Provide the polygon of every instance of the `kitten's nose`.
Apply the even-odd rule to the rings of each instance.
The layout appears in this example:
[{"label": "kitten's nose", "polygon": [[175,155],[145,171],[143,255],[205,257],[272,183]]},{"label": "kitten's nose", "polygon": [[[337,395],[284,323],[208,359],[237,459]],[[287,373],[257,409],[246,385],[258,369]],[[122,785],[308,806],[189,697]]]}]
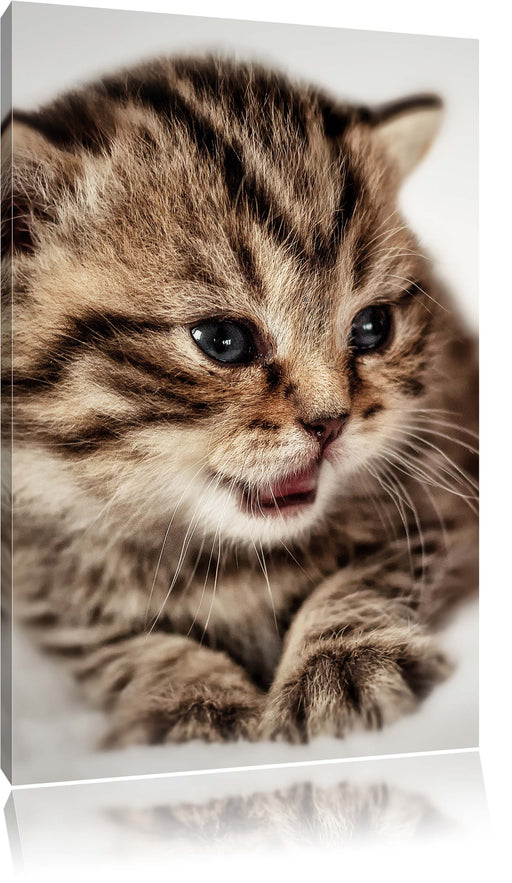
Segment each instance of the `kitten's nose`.
[{"label": "kitten's nose", "polygon": [[334,417],[320,417],[314,421],[308,422],[302,420],[300,421],[308,433],[316,438],[320,444],[322,451],[332,442],[339,437],[349,415],[345,413]]}]

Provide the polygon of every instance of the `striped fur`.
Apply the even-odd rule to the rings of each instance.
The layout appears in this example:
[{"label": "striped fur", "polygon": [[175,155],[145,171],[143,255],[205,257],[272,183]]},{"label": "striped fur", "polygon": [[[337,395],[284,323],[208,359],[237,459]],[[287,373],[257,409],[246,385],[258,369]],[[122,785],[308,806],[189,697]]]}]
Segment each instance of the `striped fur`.
[{"label": "striped fur", "polygon": [[[112,711],[110,742],[269,737],[296,740],[327,732],[342,736],[351,726],[377,726],[412,708],[448,670],[427,631],[449,605],[474,587],[474,456],[469,449],[475,422],[476,351],[397,208],[400,168],[378,132],[392,115],[436,107],[431,97],[377,111],[338,103],[322,92],[261,68],[217,59],[164,59],[106,78],[33,113],[14,113],[3,142],[12,181],[3,240],[7,310],[10,305],[9,270],[12,259],[14,329],[12,361],[4,371],[6,428],[13,403],[16,608],[19,617],[40,625],[43,645],[71,657],[77,675],[94,700]],[[265,518],[240,508],[241,488],[255,492],[271,479],[299,472],[319,454],[318,441],[304,428],[341,415],[345,427],[320,469],[316,500],[294,517]],[[190,327],[212,316],[244,322],[256,342],[259,357],[248,365],[226,366],[205,357],[191,338]],[[393,330],[385,347],[359,356],[350,345],[351,323],[360,310],[376,303],[390,304]]]}]

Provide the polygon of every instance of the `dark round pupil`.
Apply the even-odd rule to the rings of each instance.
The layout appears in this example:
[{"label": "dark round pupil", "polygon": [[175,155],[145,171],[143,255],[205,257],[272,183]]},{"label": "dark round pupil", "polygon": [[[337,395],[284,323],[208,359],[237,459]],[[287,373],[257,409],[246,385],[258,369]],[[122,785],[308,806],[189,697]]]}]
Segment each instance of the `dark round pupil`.
[{"label": "dark round pupil", "polygon": [[386,305],[379,305],[366,308],[360,311],[356,316],[353,323],[351,333],[351,344],[354,349],[363,351],[374,349],[382,345],[388,339],[391,323],[390,308]]},{"label": "dark round pupil", "polygon": [[228,320],[211,320],[199,324],[192,329],[192,336],[198,346],[213,359],[226,363],[247,363],[254,357],[254,349],[249,332],[239,324]]}]

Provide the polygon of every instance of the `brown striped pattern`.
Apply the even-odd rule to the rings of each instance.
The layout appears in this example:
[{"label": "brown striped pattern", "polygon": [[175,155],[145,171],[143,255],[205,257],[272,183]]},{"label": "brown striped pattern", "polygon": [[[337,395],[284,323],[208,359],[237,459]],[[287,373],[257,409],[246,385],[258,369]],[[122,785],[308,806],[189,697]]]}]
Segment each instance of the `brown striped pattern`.
[{"label": "brown striped pattern", "polygon": [[[378,727],[411,709],[450,669],[428,634],[431,624],[474,583],[475,520],[466,502],[476,469],[473,451],[448,436],[475,428],[475,351],[397,208],[398,173],[374,132],[393,110],[351,106],[264,68],[212,58],[179,58],[152,62],[105,78],[35,111],[14,113],[14,157],[3,151],[13,175],[13,193],[5,193],[4,269],[9,277],[12,258],[14,329],[12,364],[4,365],[4,430],[14,438],[16,613],[40,629],[45,648],[66,656],[91,699],[112,715],[108,744],[271,737],[299,741],[321,734],[342,735],[355,726]],[[323,464],[317,500],[297,520],[253,518],[235,501],[274,478],[300,471],[321,453],[312,426],[342,417],[344,423],[331,464]],[[224,365],[204,355],[191,337],[194,326],[209,319],[239,321],[251,335],[256,358],[248,364]],[[354,316],[374,303],[390,306],[390,336],[376,351],[359,354],[350,343]]]}]

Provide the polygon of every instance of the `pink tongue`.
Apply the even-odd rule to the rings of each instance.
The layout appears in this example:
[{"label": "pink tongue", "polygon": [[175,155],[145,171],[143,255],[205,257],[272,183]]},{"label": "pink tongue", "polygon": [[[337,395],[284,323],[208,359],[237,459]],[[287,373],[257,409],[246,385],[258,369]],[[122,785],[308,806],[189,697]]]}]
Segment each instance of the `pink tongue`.
[{"label": "pink tongue", "polygon": [[315,490],[317,484],[318,474],[318,465],[316,464],[303,472],[292,476],[261,490],[259,494],[259,500],[262,505],[273,505],[275,499],[277,499],[299,494],[305,494]]}]

